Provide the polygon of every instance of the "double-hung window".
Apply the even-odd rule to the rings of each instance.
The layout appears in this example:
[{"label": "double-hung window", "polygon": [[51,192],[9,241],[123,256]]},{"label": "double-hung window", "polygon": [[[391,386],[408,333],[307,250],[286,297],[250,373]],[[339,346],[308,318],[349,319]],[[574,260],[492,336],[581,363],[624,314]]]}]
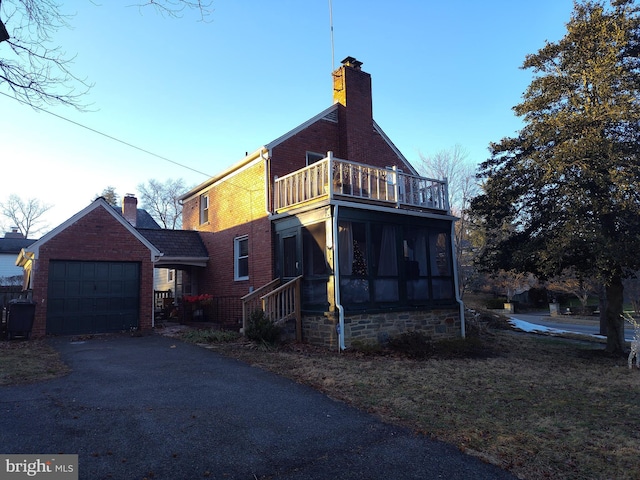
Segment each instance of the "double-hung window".
[{"label": "double-hung window", "polygon": [[234,278],[236,281],[243,280],[248,280],[249,276],[249,267],[248,235],[234,238]]},{"label": "double-hung window", "polygon": [[200,195],[200,225],[208,223],[209,219],[209,214],[208,216],[209,208],[209,197],[208,192],[204,194]]}]

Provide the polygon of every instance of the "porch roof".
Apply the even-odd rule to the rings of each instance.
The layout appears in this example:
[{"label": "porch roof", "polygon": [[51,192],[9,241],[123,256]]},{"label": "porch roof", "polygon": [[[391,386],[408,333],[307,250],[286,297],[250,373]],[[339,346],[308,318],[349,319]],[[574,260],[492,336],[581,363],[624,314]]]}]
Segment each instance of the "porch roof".
[{"label": "porch roof", "polygon": [[146,229],[142,228],[137,228],[138,232],[157,248],[163,255],[155,262],[155,266],[169,268],[184,266],[194,266],[205,267],[209,259],[209,254],[198,232],[189,230]]}]

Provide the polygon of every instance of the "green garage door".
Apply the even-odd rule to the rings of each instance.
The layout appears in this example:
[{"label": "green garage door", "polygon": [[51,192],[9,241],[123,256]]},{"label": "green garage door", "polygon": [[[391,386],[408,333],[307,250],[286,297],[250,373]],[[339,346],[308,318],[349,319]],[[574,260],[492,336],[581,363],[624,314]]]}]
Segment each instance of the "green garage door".
[{"label": "green garage door", "polygon": [[82,334],[115,332],[137,328],[139,323],[140,264],[133,262],[50,261],[49,270],[47,324],[47,334]]}]

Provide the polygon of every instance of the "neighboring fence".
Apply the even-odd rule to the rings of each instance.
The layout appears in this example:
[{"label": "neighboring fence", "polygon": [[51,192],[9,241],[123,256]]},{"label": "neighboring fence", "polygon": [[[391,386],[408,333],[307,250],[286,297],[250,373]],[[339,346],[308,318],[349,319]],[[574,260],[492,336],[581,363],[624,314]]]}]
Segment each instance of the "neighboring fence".
[{"label": "neighboring fence", "polygon": [[195,303],[181,302],[179,311],[181,316],[180,320],[183,322],[203,322],[212,323],[221,328],[234,329],[239,329],[242,324],[242,298],[231,296],[223,296],[221,297],[214,297],[202,303]]},{"label": "neighboring fence", "polygon": [[27,298],[28,294],[22,290],[22,286],[18,285],[19,286],[0,286],[0,309],[4,308],[8,304],[10,300],[21,298]]}]

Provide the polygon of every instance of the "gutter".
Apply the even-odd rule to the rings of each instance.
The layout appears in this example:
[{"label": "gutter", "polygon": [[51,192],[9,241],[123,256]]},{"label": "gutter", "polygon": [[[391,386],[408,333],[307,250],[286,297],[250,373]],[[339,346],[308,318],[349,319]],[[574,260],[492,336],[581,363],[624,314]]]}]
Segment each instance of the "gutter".
[{"label": "gutter", "polygon": [[458,267],[457,258],[455,244],[455,222],[451,222],[451,238],[452,264],[454,268],[454,275],[455,297],[456,301],[459,305],[459,312],[461,324],[461,337],[466,339],[465,310],[464,304],[460,296],[459,282],[458,273]]},{"label": "gutter", "polygon": [[[271,187],[270,174],[269,168],[270,150],[267,152],[263,149],[261,149],[259,154],[260,158],[264,161],[264,168],[265,176],[264,174],[265,181],[264,179],[265,199],[265,209],[267,216],[271,216],[273,212],[271,211],[270,198],[270,191]],[[269,154],[265,156],[265,153]]]},{"label": "gutter", "polygon": [[333,249],[334,271],[334,283],[335,303],[339,313],[338,336],[338,351],[340,352],[346,349],[344,342],[344,308],[341,304],[340,287],[339,268],[338,245],[338,212],[339,206],[335,205],[333,220]]}]

